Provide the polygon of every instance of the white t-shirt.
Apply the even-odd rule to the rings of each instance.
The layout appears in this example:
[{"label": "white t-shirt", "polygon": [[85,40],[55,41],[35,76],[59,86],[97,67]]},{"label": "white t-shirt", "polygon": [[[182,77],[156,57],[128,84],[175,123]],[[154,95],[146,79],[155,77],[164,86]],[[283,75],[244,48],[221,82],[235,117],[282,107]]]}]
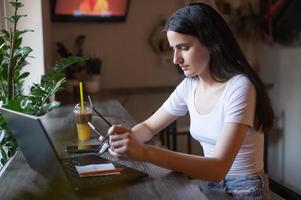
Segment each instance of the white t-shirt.
[{"label": "white t-shirt", "polygon": [[193,138],[200,142],[204,151],[204,156],[208,157],[212,157],[214,154],[215,147],[218,137],[222,134],[222,130],[225,123],[230,122],[245,124],[249,126],[245,139],[227,175],[247,175],[255,173],[263,169],[263,145],[264,141],[263,134],[254,130],[253,128],[255,111],[256,97],[256,93],[254,85],[250,82],[248,78],[243,75],[236,75],[228,81],[222,95],[211,112],[207,114],[199,114],[196,109],[194,102],[194,96],[199,78],[186,78],[179,84],[175,90],[164,103],[163,106],[166,111],[172,115],[177,116],[184,116],[188,111],[190,116],[190,132]]}]

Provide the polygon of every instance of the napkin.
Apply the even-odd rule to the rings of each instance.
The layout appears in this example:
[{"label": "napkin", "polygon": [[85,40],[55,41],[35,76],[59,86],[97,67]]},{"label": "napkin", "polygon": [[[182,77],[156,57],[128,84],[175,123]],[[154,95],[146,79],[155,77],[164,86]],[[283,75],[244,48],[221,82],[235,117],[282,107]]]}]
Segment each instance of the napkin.
[{"label": "napkin", "polygon": [[124,169],[122,168],[115,168],[115,166],[111,163],[107,163],[103,164],[91,164],[87,165],[75,166],[76,171],[77,171],[80,176],[80,177],[97,176],[109,175],[116,174],[120,174],[120,172]]}]

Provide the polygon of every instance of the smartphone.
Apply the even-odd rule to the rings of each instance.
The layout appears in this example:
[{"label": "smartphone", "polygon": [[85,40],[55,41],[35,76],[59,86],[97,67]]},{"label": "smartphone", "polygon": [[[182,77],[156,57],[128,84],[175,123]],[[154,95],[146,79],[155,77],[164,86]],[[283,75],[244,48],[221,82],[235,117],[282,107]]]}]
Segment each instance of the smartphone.
[{"label": "smartphone", "polygon": [[100,146],[98,145],[82,145],[78,146],[67,146],[65,150],[66,152],[70,154],[87,153],[98,153],[100,149]]}]

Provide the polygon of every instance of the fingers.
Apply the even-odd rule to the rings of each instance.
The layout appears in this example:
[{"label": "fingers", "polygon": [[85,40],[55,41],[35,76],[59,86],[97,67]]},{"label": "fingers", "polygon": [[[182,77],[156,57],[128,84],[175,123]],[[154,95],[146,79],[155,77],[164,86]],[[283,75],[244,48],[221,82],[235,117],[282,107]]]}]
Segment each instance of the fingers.
[{"label": "fingers", "polygon": [[121,155],[117,153],[110,149],[112,148],[109,148],[108,150],[108,151],[110,155],[116,158],[121,157]]},{"label": "fingers", "polygon": [[126,132],[130,132],[132,130],[130,129],[129,129],[125,127],[124,127],[121,125],[114,125],[110,127],[108,131],[108,134],[112,135],[113,134],[121,134]]},{"label": "fingers", "polygon": [[123,134],[116,135],[112,134],[114,135],[110,135],[110,142],[112,142],[126,139],[130,137],[130,134],[131,133],[127,132]]},{"label": "fingers", "polygon": [[[112,144],[113,143],[119,141],[117,144],[121,143],[120,141],[124,140],[128,138],[130,138],[130,132],[131,130],[122,126],[118,125],[113,125],[108,131],[109,135],[110,135],[109,139],[111,146]],[[116,145],[115,143],[114,145]]]},{"label": "fingers", "polygon": [[119,150],[117,149],[124,147],[122,146],[127,146],[129,142],[129,140],[130,139],[126,138],[122,140],[117,140],[110,143],[111,144],[110,146],[112,150]]},{"label": "fingers", "polygon": [[103,136],[99,136],[98,140],[101,142],[105,139],[104,138]]},{"label": "fingers", "polygon": [[110,147],[109,150],[110,151],[113,153],[110,155],[114,155],[116,158],[116,156],[121,157],[127,156],[128,148],[127,146],[121,146],[118,148],[114,148]]},{"label": "fingers", "polygon": [[109,141],[110,145],[112,148],[113,149],[118,148],[123,145],[127,145],[127,143],[130,137],[130,132],[131,130],[127,128],[123,127],[119,125],[115,125],[111,127],[108,132],[110,134]]},{"label": "fingers", "polygon": [[[108,130],[108,134],[113,135],[117,135],[119,133],[124,133],[128,131],[130,131],[130,129],[123,127],[120,125],[114,125]],[[128,136],[126,136],[125,134],[125,136],[118,138],[120,137],[113,137],[113,140],[117,140],[122,139]],[[101,142],[104,142],[102,141],[106,138],[102,136],[99,136],[98,140]]]},{"label": "fingers", "polygon": [[119,158],[125,156],[127,152],[129,147],[128,146],[130,142],[131,138],[131,129],[129,129],[120,125],[113,125],[108,131],[109,136],[110,134],[109,141],[110,145],[109,152],[113,157],[115,157]]},{"label": "fingers", "polygon": [[114,158],[119,159],[125,156],[122,156],[124,155],[119,154],[116,152],[112,150],[111,149],[110,147],[108,150],[108,151],[110,155]]}]

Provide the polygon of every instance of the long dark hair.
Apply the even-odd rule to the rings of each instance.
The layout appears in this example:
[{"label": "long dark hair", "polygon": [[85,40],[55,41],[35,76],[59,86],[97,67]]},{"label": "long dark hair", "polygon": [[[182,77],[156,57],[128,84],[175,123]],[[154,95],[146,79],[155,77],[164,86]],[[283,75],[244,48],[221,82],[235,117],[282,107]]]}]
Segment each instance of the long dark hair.
[{"label": "long dark hair", "polygon": [[201,43],[209,49],[210,53],[209,71],[213,79],[217,81],[226,81],[233,77],[234,75],[241,74],[245,75],[254,84],[256,91],[256,105],[254,127],[257,130],[263,130],[263,132],[269,131],[273,125],[274,113],[267,92],[263,83],[257,74],[252,68],[243,54],[233,34],[222,16],[214,9],[207,4],[199,3],[195,3],[186,6],[173,13],[166,24],[165,31],[171,30],[183,34],[188,34],[197,37]]}]

